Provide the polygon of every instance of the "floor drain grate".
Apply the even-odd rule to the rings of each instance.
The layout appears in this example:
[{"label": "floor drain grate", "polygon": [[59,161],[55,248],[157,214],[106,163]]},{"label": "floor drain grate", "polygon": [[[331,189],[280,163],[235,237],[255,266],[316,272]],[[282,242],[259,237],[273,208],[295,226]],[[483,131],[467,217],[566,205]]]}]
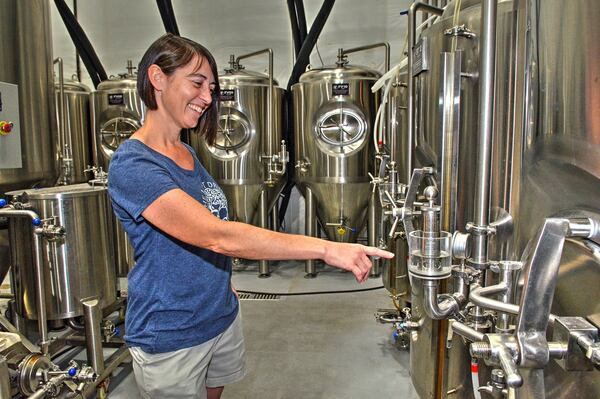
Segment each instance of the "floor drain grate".
[{"label": "floor drain grate", "polygon": [[278,295],[270,294],[257,294],[243,293],[239,293],[239,299],[242,300],[279,300],[282,298]]}]

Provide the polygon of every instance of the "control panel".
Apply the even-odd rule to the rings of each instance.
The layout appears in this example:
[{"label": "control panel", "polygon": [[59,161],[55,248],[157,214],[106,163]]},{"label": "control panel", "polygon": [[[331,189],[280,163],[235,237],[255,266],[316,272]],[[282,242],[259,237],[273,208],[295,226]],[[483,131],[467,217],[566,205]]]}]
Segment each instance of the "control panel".
[{"label": "control panel", "polygon": [[10,83],[0,82],[0,169],[22,168],[21,138],[20,131],[19,109],[18,86]]}]

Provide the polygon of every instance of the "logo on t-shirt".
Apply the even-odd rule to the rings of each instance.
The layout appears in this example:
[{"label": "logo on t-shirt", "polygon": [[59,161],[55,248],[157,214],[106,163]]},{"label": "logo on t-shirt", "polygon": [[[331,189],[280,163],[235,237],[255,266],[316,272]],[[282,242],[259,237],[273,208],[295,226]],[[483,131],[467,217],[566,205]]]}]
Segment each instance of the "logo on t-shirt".
[{"label": "logo on t-shirt", "polygon": [[203,182],[202,197],[206,207],[216,216],[223,220],[228,220],[228,215],[227,200],[222,190],[216,183],[212,182]]}]

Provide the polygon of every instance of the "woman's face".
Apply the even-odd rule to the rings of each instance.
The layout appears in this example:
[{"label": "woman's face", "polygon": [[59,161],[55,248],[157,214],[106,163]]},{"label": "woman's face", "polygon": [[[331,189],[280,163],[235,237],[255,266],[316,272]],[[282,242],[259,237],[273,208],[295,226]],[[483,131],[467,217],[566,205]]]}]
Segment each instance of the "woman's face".
[{"label": "woman's face", "polygon": [[212,73],[209,63],[206,59],[196,56],[186,65],[178,69],[169,76],[162,75],[166,82],[159,86],[162,106],[167,113],[172,118],[174,123],[180,128],[195,128],[198,124],[200,118],[203,114],[210,106],[212,102],[212,93],[215,87],[215,78]]}]

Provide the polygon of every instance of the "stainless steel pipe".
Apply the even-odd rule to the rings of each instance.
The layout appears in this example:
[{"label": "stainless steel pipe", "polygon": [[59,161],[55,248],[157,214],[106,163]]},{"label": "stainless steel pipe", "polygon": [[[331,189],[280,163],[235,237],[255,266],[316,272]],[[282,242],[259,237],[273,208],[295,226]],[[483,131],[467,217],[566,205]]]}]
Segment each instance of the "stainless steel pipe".
[{"label": "stainless steel pipe", "polygon": [[384,62],[385,72],[389,71],[390,67],[390,47],[389,43],[385,42],[380,42],[382,43],[377,43],[369,45],[361,46],[349,49],[343,49],[341,54],[347,54],[354,53],[371,49],[375,48],[384,47],[385,49],[385,55]]},{"label": "stainless steel pipe", "polygon": [[[35,227],[33,236],[35,251],[35,275],[38,315],[38,327],[41,339],[40,348],[43,355],[48,355],[49,345],[46,306],[46,299],[45,286],[42,254],[44,253],[42,244],[41,229]],[[29,217],[32,221],[41,220],[39,216],[36,212],[29,210],[18,210],[9,206],[0,210],[0,216],[11,217]]]},{"label": "stainless steel pipe", "polygon": [[102,313],[99,299],[94,297],[81,300],[84,313],[85,328],[86,346],[87,360],[97,374],[101,374],[104,370],[104,358],[102,344],[102,333],[101,329]]},{"label": "stainless steel pipe", "polygon": [[[475,224],[480,227],[485,227],[489,224],[490,202],[490,190],[492,147],[494,112],[494,105],[496,33],[497,0],[482,0],[482,37],[480,47],[479,98],[479,110],[477,164],[474,210]],[[488,234],[484,232],[480,234],[472,234],[472,256],[469,263],[484,269],[488,263]]]},{"label": "stainless steel pipe", "polygon": [[267,156],[272,157],[274,154],[274,150],[272,146],[272,140],[269,139],[273,136],[273,84],[274,79],[273,74],[273,50],[270,48],[269,48],[242,55],[237,57],[236,62],[239,65],[240,60],[250,58],[259,55],[267,53],[268,55],[268,65],[269,85],[267,101],[267,116],[268,122],[267,127],[269,140],[267,140]]},{"label": "stainless steel pipe", "polygon": [[[472,285],[469,299],[475,305],[486,309],[493,310],[510,314],[518,315],[520,310],[520,306],[515,304],[506,303],[496,300],[488,298],[488,296],[499,294],[505,294],[509,287],[504,283],[500,283],[498,284],[486,287],[482,287],[477,284]],[[551,324],[553,324],[557,316],[550,313],[549,320]]]},{"label": "stainless steel pipe", "polygon": [[447,319],[447,318],[460,310],[461,304],[465,302],[466,298],[462,297],[458,294],[447,295],[440,301],[438,301],[438,295],[440,280],[425,280],[423,283],[424,294],[423,305],[424,310],[428,317],[435,320]]},{"label": "stainless steel pipe", "polygon": [[466,338],[473,342],[479,342],[484,340],[484,334],[464,324],[453,319],[450,319],[450,327],[454,333]]},{"label": "stainless steel pipe", "polygon": [[[268,209],[268,205],[267,192],[263,189],[261,192],[259,202],[259,223],[261,228],[268,229],[268,216],[269,218]],[[259,277],[264,278],[270,276],[269,263],[267,260],[261,259],[259,262]]]},{"label": "stainless steel pipe", "polygon": [[[305,235],[311,237],[317,237],[316,206],[314,198],[312,191],[309,187],[306,187],[305,198]],[[305,261],[305,269],[306,277],[316,277],[316,269],[315,260],[310,259]]]}]

